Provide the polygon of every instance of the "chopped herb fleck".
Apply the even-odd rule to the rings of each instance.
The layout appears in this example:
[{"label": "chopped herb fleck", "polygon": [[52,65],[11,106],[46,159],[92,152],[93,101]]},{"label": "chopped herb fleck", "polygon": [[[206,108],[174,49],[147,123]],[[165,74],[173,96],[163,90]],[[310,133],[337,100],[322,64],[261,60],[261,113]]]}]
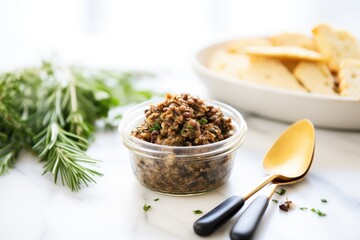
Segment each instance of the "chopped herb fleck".
[{"label": "chopped herb fleck", "polygon": [[326,203],[328,202],[327,199],[321,199],[321,202]]},{"label": "chopped herb fleck", "polygon": [[307,210],[309,208],[305,207],[300,207],[299,209],[303,211]]},{"label": "chopped herb fleck", "polygon": [[326,213],[319,211],[321,210],[315,210],[317,209],[313,208],[310,210],[315,213],[319,216],[322,217],[328,215]]},{"label": "chopped herb fleck", "polygon": [[272,199],[272,202],[277,203],[278,203],[278,200],[274,199]]},{"label": "chopped herb fleck", "polygon": [[208,122],[208,120],[204,118],[200,118],[202,119],[196,120],[201,124],[207,124]]},{"label": "chopped herb fleck", "polygon": [[155,198],[154,201],[159,201],[159,198]]},{"label": "chopped herb fleck", "polygon": [[193,131],[194,129],[194,127],[190,125],[187,126],[179,132],[181,133],[179,134],[182,134],[188,130]]},{"label": "chopped herb fleck", "polygon": [[285,189],[281,189],[280,192],[275,191],[276,193],[280,195],[284,195],[286,192],[286,190]]},{"label": "chopped herb fleck", "polygon": [[156,130],[161,130],[161,127],[159,123],[155,122],[154,121],[154,125],[148,130],[151,132],[155,131]]},{"label": "chopped herb fleck", "polygon": [[151,210],[151,206],[145,203],[143,207],[143,209],[145,212],[149,210],[150,208]]},{"label": "chopped herb fleck", "polygon": [[204,212],[200,210],[194,210],[193,213],[196,214],[202,214]]}]

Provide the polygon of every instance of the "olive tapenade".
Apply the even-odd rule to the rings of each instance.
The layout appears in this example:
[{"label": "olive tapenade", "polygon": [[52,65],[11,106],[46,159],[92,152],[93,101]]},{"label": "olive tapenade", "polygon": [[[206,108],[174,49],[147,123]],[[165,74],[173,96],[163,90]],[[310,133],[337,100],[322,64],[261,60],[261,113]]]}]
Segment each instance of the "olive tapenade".
[{"label": "olive tapenade", "polygon": [[176,95],[166,94],[165,101],[155,106],[151,104],[150,108],[145,110],[145,121],[132,132],[133,136],[151,143],[172,146],[191,146],[202,145],[216,142],[228,138],[233,127],[231,123],[231,119],[224,116],[220,108],[212,106],[206,105],[204,101],[198,98],[185,93],[186,94]]},{"label": "olive tapenade", "polygon": [[[207,105],[204,100],[186,93],[178,95],[166,94],[165,100],[155,105],[151,104],[145,111],[145,119],[141,121],[137,127],[131,131],[131,135],[144,141],[144,144],[138,142],[135,148],[139,147],[139,151],[134,149],[131,154],[133,171],[142,184],[150,189],[165,193],[176,194],[191,194],[209,191],[218,187],[225,183],[231,172],[235,151],[242,144],[243,134],[236,134],[237,138],[231,143],[226,142],[212,145],[211,143],[219,142],[227,139],[239,131],[238,121],[233,123],[231,118],[227,116],[236,116],[235,110],[220,103],[228,111],[226,117],[218,106]],[[147,145],[153,143],[151,147]]]}]

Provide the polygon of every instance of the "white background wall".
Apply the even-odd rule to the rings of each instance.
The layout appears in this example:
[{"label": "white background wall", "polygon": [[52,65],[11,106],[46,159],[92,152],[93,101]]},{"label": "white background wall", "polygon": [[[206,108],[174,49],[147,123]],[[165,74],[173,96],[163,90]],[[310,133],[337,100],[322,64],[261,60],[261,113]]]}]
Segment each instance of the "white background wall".
[{"label": "white background wall", "polygon": [[324,22],[332,24],[336,27],[348,29],[360,38],[360,1],[352,0],[320,0],[316,1],[308,0],[277,0],[267,1],[254,0],[248,1],[238,0],[84,0],[0,0],[0,69],[6,69],[36,63],[41,59],[55,56],[59,59],[66,62],[96,66],[135,68],[166,68],[179,69],[188,68],[194,52],[200,47],[209,43],[241,36],[265,35],[285,31],[299,31],[309,34],[312,27],[317,23]]}]

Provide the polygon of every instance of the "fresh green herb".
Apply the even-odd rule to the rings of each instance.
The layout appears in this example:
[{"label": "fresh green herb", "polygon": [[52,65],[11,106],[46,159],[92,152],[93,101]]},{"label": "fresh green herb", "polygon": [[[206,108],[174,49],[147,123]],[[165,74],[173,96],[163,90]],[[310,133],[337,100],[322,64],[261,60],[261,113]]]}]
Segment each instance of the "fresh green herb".
[{"label": "fresh green herb", "polygon": [[193,213],[196,214],[202,214],[204,212],[200,210],[194,210]]},{"label": "fresh green herb", "polygon": [[32,149],[44,164],[44,174],[49,172],[53,174],[55,184],[60,177],[63,185],[67,186],[73,191],[79,190],[81,185],[93,182],[95,177],[103,175],[96,169],[99,161],[91,158],[86,153],[89,144],[88,139],[92,136],[95,129],[95,122],[106,118],[111,108],[130,103],[142,101],[151,97],[153,92],[145,91],[140,91],[133,87],[132,81],[148,74],[136,73],[125,73],[106,71],[89,71],[85,69],[73,67],[60,68],[48,62],[43,62],[41,67],[27,68],[12,72],[0,74],[0,175],[5,174],[10,168],[14,167],[19,152],[23,149]]},{"label": "fresh green herb", "polygon": [[202,119],[196,120],[202,125],[203,124],[207,124],[208,122],[208,120],[204,118],[200,118]]},{"label": "fresh green herb", "polygon": [[151,205],[149,205],[145,203],[143,207],[143,210],[146,212],[151,209]]},{"label": "fresh green herb", "polygon": [[274,199],[272,199],[272,202],[277,203],[278,203],[278,200]]},{"label": "fresh green herb", "polygon": [[299,209],[303,211],[307,210],[309,208],[305,207],[300,207]]},{"label": "fresh green herb", "polygon": [[322,217],[328,215],[326,213],[319,211],[321,210],[315,210],[317,209],[313,208],[310,210],[315,213],[319,216]]},{"label": "fresh green herb", "polygon": [[321,199],[321,202],[326,203],[328,202],[327,199]]},{"label": "fresh green herb", "polygon": [[159,201],[159,198],[155,198],[154,201]]},{"label": "fresh green herb", "polygon": [[161,129],[161,127],[159,123],[158,122],[154,122],[154,125],[148,130],[151,132],[155,131],[156,130],[160,131]]},{"label": "fresh green herb", "polygon": [[280,192],[276,191],[275,192],[280,195],[284,195],[286,192],[286,190],[285,189],[281,189]]},{"label": "fresh green herb", "polygon": [[180,134],[182,134],[188,130],[193,131],[194,129],[194,127],[190,125],[187,125],[185,128],[180,131]]}]

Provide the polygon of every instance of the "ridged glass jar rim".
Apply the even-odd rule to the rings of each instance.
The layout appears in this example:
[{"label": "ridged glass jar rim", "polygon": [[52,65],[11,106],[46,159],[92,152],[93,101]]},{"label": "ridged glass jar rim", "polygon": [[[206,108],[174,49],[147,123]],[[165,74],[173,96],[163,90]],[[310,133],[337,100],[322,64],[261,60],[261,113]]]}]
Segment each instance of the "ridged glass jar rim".
[{"label": "ridged glass jar rim", "polygon": [[214,100],[205,100],[205,104],[218,107],[223,111],[224,116],[232,119],[232,123],[234,127],[234,134],[228,138],[217,142],[203,145],[191,146],[170,146],[151,143],[137,138],[131,135],[131,131],[144,121],[145,117],[144,111],[149,108],[150,105],[155,105],[164,101],[164,98],[157,98],[155,99],[149,100],[135,106],[128,111],[123,117],[119,125],[118,131],[119,130],[122,142],[127,148],[135,153],[146,157],[159,159],[163,154],[165,158],[170,154],[175,155],[177,160],[189,160],[194,161],[194,159],[209,157],[217,157],[228,154],[240,147],[244,140],[245,134],[247,127],[246,123],[241,114],[234,108],[224,103]]}]

